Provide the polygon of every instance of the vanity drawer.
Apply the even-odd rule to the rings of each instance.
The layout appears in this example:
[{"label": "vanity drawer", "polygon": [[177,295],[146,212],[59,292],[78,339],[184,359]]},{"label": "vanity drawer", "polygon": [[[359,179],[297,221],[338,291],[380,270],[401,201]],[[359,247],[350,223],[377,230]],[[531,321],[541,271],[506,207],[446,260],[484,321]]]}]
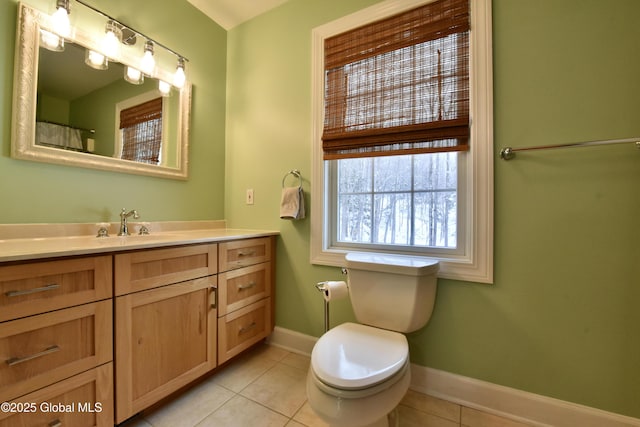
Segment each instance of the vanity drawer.
[{"label": "vanity drawer", "polygon": [[112,302],[107,300],[20,319],[0,324],[0,402],[7,401],[104,363],[109,362],[112,358]]},{"label": "vanity drawer", "polygon": [[262,238],[248,239],[229,242],[220,243],[220,265],[218,270],[222,272],[271,260],[271,238]]},{"label": "vanity drawer", "polygon": [[223,363],[264,338],[271,332],[271,298],[266,298],[218,319],[218,359],[219,363]]},{"label": "vanity drawer", "polygon": [[203,277],[217,273],[217,244],[204,244],[200,245],[186,246],[174,248],[146,250],[119,254],[115,254],[115,294],[118,296],[130,293]]},{"label": "vanity drawer", "polygon": [[218,301],[218,316],[222,316],[271,295],[271,263],[268,262],[230,271],[219,274]]},{"label": "vanity drawer", "polygon": [[[89,427],[96,426],[100,427],[113,426],[113,368],[111,362],[59,382],[14,400],[10,404],[16,411],[0,411],[0,427],[31,426],[68,426]],[[63,409],[56,411],[56,406]]]},{"label": "vanity drawer", "polygon": [[102,256],[64,259],[55,261],[35,262],[21,264],[0,266],[0,322],[67,307],[109,298],[112,294],[112,259],[110,255]]}]

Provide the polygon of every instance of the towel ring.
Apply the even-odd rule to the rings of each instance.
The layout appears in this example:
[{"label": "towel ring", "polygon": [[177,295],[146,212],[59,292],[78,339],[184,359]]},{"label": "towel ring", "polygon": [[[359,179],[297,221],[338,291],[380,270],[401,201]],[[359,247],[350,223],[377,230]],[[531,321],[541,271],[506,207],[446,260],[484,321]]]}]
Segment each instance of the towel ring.
[{"label": "towel ring", "polygon": [[299,170],[295,169],[290,171],[285,174],[282,180],[282,188],[285,188],[285,182],[286,178],[290,175],[292,175],[298,178],[299,183],[299,187],[302,187],[303,181],[302,183],[302,178]]}]

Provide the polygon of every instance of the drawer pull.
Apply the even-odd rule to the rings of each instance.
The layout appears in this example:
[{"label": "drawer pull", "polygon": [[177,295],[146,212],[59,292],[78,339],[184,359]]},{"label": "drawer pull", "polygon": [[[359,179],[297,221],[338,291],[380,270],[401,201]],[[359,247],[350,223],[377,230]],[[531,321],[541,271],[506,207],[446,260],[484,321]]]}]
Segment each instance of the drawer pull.
[{"label": "drawer pull", "polygon": [[240,285],[238,285],[237,288],[240,291],[250,289],[256,286],[256,282],[249,282],[251,283]]},{"label": "drawer pull", "polygon": [[211,302],[210,307],[212,309],[216,309],[217,307],[217,288],[215,287],[211,287],[211,296],[213,300],[213,302]]},{"label": "drawer pull", "polygon": [[56,345],[52,345],[54,346],[49,347],[42,351],[28,356],[20,357],[13,357],[5,361],[10,366],[14,366],[24,362],[30,361],[37,358],[59,351],[60,347]]},{"label": "drawer pull", "polygon": [[58,419],[56,419],[52,421],[47,425],[50,427],[62,427],[62,422]]},{"label": "drawer pull", "polygon": [[245,256],[252,256],[256,254],[256,250],[255,249],[252,249],[248,250],[241,250],[238,252],[238,256],[240,257]]},{"label": "drawer pull", "polygon": [[247,332],[251,330],[257,326],[256,322],[253,322],[249,325],[240,327],[238,331],[238,335],[240,335]]},{"label": "drawer pull", "polygon": [[8,297],[13,297],[33,294],[41,292],[51,291],[59,288],[61,286],[57,284],[50,284],[43,287],[35,288],[26,290],[16,291],[9,291],[4,294]]}]

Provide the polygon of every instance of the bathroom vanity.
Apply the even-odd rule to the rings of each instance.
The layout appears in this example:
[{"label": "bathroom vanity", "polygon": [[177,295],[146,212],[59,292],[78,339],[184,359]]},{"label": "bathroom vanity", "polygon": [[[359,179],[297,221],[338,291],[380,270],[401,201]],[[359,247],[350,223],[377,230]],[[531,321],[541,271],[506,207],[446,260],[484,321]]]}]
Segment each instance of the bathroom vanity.
[{"label": "bathroom vanity", "polygon": [[8,410],[0,411],[0,426],[27,425],[38,422],[48,425],[90,425],[109,426],[127,419],[209,372],[269,335],[273,328],[275,232],[213,228],[153,233],[148,236],[111,237],[102,239],[90,236],[0,239],[0,358],[0,402],[9,402]]}]

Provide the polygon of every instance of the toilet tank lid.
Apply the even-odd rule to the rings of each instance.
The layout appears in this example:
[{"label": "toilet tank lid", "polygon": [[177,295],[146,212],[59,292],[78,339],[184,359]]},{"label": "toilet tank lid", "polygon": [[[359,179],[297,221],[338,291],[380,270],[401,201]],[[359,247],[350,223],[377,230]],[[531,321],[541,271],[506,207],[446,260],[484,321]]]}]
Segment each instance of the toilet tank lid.
[{"label": "toilet tank lid", "polygon": [[396,255],[376,253],[356,252],[351,252],[346,254],[345,259],[347,268],[407,275],[420,276],[434,274],[439,270],[439,262],[438,260],[406,255]]}]

